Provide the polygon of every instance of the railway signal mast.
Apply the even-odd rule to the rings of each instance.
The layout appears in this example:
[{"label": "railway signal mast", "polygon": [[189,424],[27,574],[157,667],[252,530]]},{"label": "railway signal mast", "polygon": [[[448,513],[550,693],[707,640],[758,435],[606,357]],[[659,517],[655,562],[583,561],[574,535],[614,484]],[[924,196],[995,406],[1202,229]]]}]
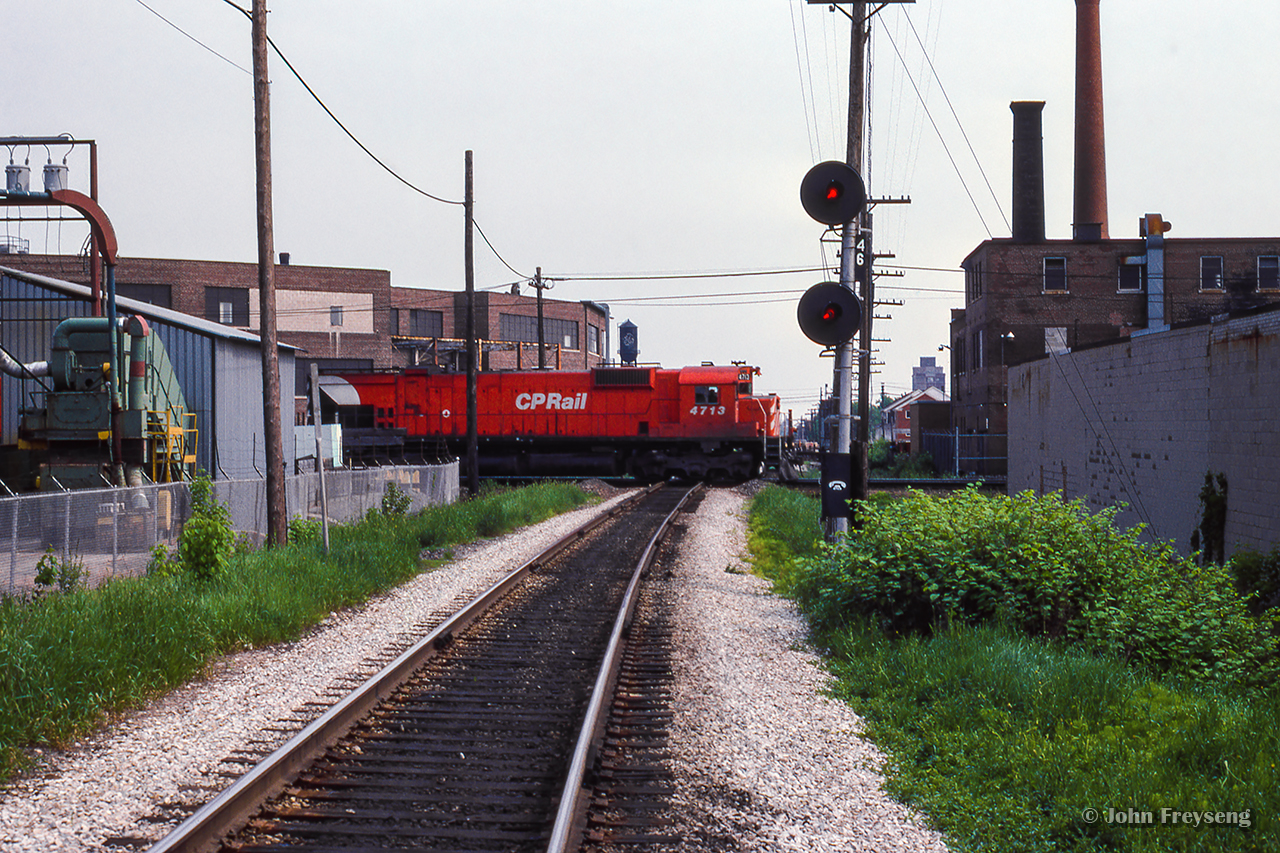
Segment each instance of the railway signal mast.
[{"label": "railway signal mast", "polygon": [[[855,279],[860,285],[862,306],[857,354],[859,383],[857,442],[852,442],[851,409],[853,344],[849,338],[836,345],[835,393],[837,404],[838,426],[835,450],[837,455],[850,454],[852,458],[849,480],[831,478],[824,472],[824,504],[827,497],[825,485],[831,480],[844,484],[840,501],[865,499],[868,491],[868,461],[872,322],[874,310],[870,215],[865,212],[866,195],[858,170],[863,161],[863,130],[865,123],[865,51],[868,19],[889,4],[912,3],[916,0],[875,0],[875,8],[868,13],[868,0],[806,0],[810,4],[826,5],[845,13],[851,20],[850,76],[846,158],[844,165],[832,160],[814,167],[802,183],[802,200],[811,216],[823,222],[810,208],[814,203],[821,210],[824,196],[831,212],[848,217],[828,224],[842,228],[840,285],[852,289]],[[830,517],[832,534],[848,531],[848,515],[843,513],[833,515],[823,512]],[[849,172],[856,177],[861,196],[856,207],[850,203],[856,196],[847,185],[837,186],[842,180],[847,182]],[[806,197],[806,183],[817,187],[817,199]],[[823,314],[830,323],[839,318],[823,306]],[[841,173],[836,166],[845,166],[849,171]]]}]

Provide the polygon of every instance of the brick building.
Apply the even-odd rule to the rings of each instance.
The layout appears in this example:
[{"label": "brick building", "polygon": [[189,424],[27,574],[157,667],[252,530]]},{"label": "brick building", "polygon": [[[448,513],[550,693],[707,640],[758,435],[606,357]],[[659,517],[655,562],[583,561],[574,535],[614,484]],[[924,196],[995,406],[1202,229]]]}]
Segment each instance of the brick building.
[{"label": "brick building", "polygon": [[[462,292],[392,287],[388,270],[293,266],[284,254],[275,271],[278,340],[301,349],[296,362],[300,378],[314,361],[322,367],[383,369],[413,365],[436,366],[443,370],[464,370],[466,298]],[[117,294],[252,332],[259,328],[257,265],[250,263],[121,257],[116,268]],[[537,299],[524,295],[477,291],[475,303],[476,332],[482,343],[482,370],[538,366]],[[543,305],[545,362],[550,369],[585,369],[607,360],[609,317],[606,307],[588,301],[576,302],[546,299]],[[5,265],[53,278],[84,284],[90,280],[86,261],[82,256],[4,254]]]},{"label": "brick building", "polygon": [[[965,308],[953,309],[950,327],[953,423],[963,433],[1003,434],[1007,431],[1006,392],[1009,365],[1086,346],[1209,319],[1217,315],[1280,303],[1280,238],[1169,238],[1169,225],[1156,213],[1139,218],[1132,238],[1110,239],[1104,209],[1085,216],[1077,212],[1073,239],[1045,239],[1041,159],[1040,102],[1016,102],[1010,106],[1014,113],[1014,197],[1012,237],[981,242],[961,263],[965,276]],[[1077,184],[1083,181],[1077,164]]]}]

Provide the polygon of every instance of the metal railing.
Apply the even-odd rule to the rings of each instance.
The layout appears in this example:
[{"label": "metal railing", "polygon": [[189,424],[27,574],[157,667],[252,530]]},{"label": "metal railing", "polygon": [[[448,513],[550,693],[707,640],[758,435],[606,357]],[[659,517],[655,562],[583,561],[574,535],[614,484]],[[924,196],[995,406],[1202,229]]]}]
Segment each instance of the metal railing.
[{"label": "metal railing", "polygon": [[929,453],[940,474],[961,478],[966,477],[993,482],[1004,482],[1007,476],[1007,436],[1003,434],[982,434],[964,433],[955,430],[946,432],[921,432],[921,451]]},{"label": "metal railing", "polygon": [[[40,561],[50,554],[55,561],[82,566],[92,586],[111,578],[144,574],[156,543],[175,548],[182,524],[190,515],[190,496],[187,482],[124,488],[82,490],[19,495],[0,499],[0,595],[24,594],[33,588]],[[379,507],[390,482],[410,499],[409,511],[456,501],[459,494],[458,462],[440,465],[398,466],[325,472],[330,522],[350,522]],[[264,541],[267,527],[265,480],[214,480],[214,496],[228,507],[235,531],[257,545]],[[313,473],[285,478],[287,517],[320,517],[319,476]]]}]

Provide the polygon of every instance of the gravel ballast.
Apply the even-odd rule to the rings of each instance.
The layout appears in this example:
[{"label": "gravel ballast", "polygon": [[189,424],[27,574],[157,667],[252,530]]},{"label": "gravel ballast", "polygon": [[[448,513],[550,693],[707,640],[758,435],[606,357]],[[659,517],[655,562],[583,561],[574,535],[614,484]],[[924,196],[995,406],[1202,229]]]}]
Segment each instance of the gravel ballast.
[{"label": "gravel ballast", "polygon": [[[944,841],[882,792],[878,752],[859,737],[861,721],[845,706],[819,695],[827,677],[804,644],[805,624],[790,603],[769,593],[767,582],[745,573],[745,490],[713,488],[689,522],[676,569],[682,585],[676,621],[680,651],[671,742],[676,778],[675,806],[686,850],[943,851]],[[371,673],[370,660],[483,589],[567,532],[622,499],[618,496],[522,531],[464,549],[453,563],[421,576],[360,609],[335,614],[298,642],[229,656],[215,664],[207,678],[184,687],[66,751],[44,754],[44,768],[0,794],[0,849],[7,851],[86,851],[127,849],[159,838],[228,783],[228,762],[252,740],[276,745],[301,723],[354,675]]]}]

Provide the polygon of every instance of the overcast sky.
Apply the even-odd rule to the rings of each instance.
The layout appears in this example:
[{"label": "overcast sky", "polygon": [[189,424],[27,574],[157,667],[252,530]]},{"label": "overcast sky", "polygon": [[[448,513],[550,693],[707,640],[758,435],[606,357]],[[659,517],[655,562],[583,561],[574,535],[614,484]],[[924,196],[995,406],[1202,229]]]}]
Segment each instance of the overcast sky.
[{"label": "overcast sky", "polygon": [[[385,0],[273,0],[268,28],[272,39],[326,104],[363,143],[412,184],[449,200],[463,198],[464,151],[474,150],[475,218],[501,259],[476,238],[477,287],[506,289],[541,266],[544,276],[574,278],[704,273],[705,278],[558,282],[549,297],[609,303],[615,320],[638,325],[642,360],[672,366],[743,359],[763,369],[756,388],[775,391],[800,415],[831,380],[831,362],[797,330],[794,302],[823,273],[728,275],[836,264],[798,200],[799,181],[813,162],[844,157],[850,23],[843,14],[796,0],[685,0],[681,2]],[[875,210],[875,250],[896,256],[882,261],[878,295],[904,304],[882,307],[874,391],[905,392],[921,356],[943,359],[950,309],[964,306],[959,262],[984,239],[1009,236],[1012,100],[1043,100],[1048,237],[1070,237],[1075,6],[1071,0],[921,0],[884,8],[873,25],[868,193],[913,201]],[[223,0],[11,0],[5,6],[0,136],[70,134],[99,142],[100,202],[115,226],[122,255],[252,262],[256,257],[250,24]],[[1140,215],[1158,211],[1174,224],[1170,236],[1280,236],[1280,106],[1280,2],[1249,0],[1214,6],[1192,0],[1101,0],[1110,236],[1135,236]],[[386,173],[348,139],[279,60],[271,55],[275,246],[298,264],[388,269],[395,286],[464,289],[462,208],[424,198]],[[75,252],[85,233],[78,225],[10,222],[6,234],[30,239],[32,252]],[[69,156],[72,188],[88,192],[87,158],[78,150]],[[29,153],[35,185],[48,154],[39,147]]]}]

